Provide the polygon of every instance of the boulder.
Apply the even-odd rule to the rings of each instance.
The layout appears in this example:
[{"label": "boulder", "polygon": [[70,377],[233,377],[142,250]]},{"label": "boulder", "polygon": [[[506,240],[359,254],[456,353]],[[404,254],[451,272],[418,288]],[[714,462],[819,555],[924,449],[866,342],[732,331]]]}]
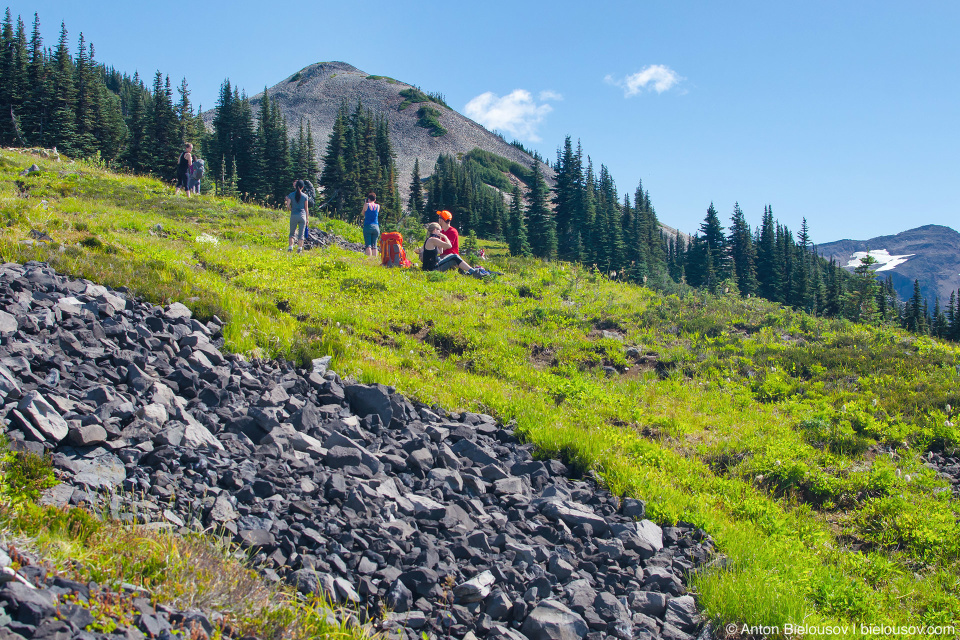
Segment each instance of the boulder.
[{"label": "boulder", "polygon": [[548,599],[540,602],[538,606],[532,610],[523,623],[520,631],[531,640],[580,640],[585,637],[588,631],[588,626],[582,617],[558,601]]},{"label": "boulder", "polygon": [[61,416],[43,397],[38,391],[31,391],[24,395],[17,407],[18,409],[43,436],[46,440],[57,443],[66,438],[69,432],[68,424]]}]

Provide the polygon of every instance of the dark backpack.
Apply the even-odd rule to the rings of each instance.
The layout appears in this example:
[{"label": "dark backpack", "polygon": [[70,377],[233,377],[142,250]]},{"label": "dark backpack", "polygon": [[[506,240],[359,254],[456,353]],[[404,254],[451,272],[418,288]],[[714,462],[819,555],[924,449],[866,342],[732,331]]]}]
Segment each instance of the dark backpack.
[{"label": "dark backpack", "polygon": [[198,159],[194,161],[193,166],[191,173],[191,177],[196,180],[200,180],[203,178],[205,167],[203,159]]},{"label": "dark backpack", "polygon": [[304,186],[303,193],[307,195],[308,200],[308,204],[312,206],[316,204],[315,199],[316,195],[316,191],[314,186],[312,182],[308,180],[304,180]]}]

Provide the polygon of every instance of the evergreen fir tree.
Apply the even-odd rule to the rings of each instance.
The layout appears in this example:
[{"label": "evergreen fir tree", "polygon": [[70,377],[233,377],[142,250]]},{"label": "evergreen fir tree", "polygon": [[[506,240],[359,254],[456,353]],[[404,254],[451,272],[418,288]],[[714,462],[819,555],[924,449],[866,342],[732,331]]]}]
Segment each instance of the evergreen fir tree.
[{"label": "evergreen fir tree", "polygon": [[533,175],[528,196],[529,206],[527,212],[529,242],[533,255],[545,259],[552,259],[556,258],[557,244],[555,221],[552,214],[547,205],[549,190],[543,178],[539,163],[535,161],[531,167]]},{"label": "evergreen fir tree", "polygon": [[40,145],[45,144],[45,129],[49,121],[50,93],[48,83],[47,68],[40,29],[40,21],[37,13],[35,13],[29,48],[29,61],[27,73],[28,80],[25,98],[25,109],[20,118],[24,135],[28,143]]},{"label": "evergreen fir tree", "polygon": [[915,278],[913,290],[913,294],[907,304],[905,315],[905,325],[908,330],[915,333],[926,333],[925,313],[924,308],[925,300],[922,295],[919,280]]},{"label": "evergreen fir tree", "polygon": [[872,266],[877,263],[876,259],[868,253],[860,259],[860,263],[855,270],[855,281],[845,304],[846,314],[851,321],[873,324],[877,318],[876,297],[877,283],[872,270]]},{"label": "evergreen fir tree", "polygon": [[524,219],[523,204],[523,197],[518,185],[514,185],[511,201],[509,207],[509,223],[508,244],[511,255],[518,256],[527,256],[531,254],[531,248],[528,242],[526,223]]},{"label": "evergreen fir tree", "polygon": [[423,200],[423,193],[420,173],[419,160],[420,159],[416,158],[411,179],[410,190],[410,194],[408,203],[410,211],[419,219],[423,216],[425,204]]},{"label": "evergreen fir tree", "polygon": [[61,151],[69,155],[74,154],[75,118],[75,105],[76,95],[73,76],[74,70],[67,43],[67,30],[63,22],[57,48],[53,56],[51,76],[52,85],[51,90],[51,115],[48,133],[44,141],[45,146],[55,146]]},{"label": "evergreen fir tree", "polygon": [[777,256],[776,231],[772,210],[769,205],[765,207],[757,245],[757,268],[758,292],[761,297],[774,301],[780,301],[779,293],[782,287],[783,267]]},{"label": "evergreen fir tree", "polygon": [[95,133],[96,124],[95,119],[100,109],[99,100],[100,96],[96,84],[99,75],[94,68],[88,54],[84,37],[81,32],[79,39],[78,51],[75,65],[74,84],[76,88],[76,130],[73,143],[77,154],[82,157],[91,155],[98,150],[98,143]]},{"label": "evergreen fir tree", "polygon": [[740,294],[745,296],[756,295],[758,289],[756,259],[756,251],[753,241],[752,232],[738,203],[735,203],[729,230],[728,240],[731,261],[736,273],[737,284]]}]

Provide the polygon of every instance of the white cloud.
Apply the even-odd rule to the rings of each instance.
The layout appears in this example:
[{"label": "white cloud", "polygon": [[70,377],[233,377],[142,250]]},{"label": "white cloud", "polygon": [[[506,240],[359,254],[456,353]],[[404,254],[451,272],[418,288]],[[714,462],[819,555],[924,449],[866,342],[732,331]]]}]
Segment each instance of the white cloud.
[{"label": "white cloud", "polygon": [[622,88],[626,97],[630,97],[638,94],[645,90],[655,91],[659,94],[671,89],[684,79],[673,70],[664,65],[649,65],[638,72],[619,80],[610,75],[605,76],[605,82]]},{"label": "white cloud", "polygon": [[533,142],[542,141],[536,131],[539,125],[554,108],[545,102],[549,100],[562,100],[562,95],[552,91],[542,91],[539,96],[539,105],[533,98],[530,92],[522,89],[516,89],[507,95],[500,97],[489,91],[477,96],[469,101],[464,108],[464,113],[487,128],[509,134],[518,139]]}]

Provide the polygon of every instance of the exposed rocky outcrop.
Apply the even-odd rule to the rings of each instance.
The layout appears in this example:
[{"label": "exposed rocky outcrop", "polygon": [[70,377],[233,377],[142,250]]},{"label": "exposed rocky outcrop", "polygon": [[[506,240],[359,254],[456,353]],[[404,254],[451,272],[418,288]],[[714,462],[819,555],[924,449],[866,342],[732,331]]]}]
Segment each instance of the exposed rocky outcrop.
[{"label": "exposed rocky outcrop", "polygon": [[[7,435],[15,449],[51,453],[62,484],[47,493],[44,500],[61,505],[100,504],[123,520],[182,531],[216,530],[250,550],[266,580],[288,581],[303,593],[321,593],[356,610],[360,621],[413,640],[424,632],[441,637],[534,640],[669,638],[679,640],[711,637],[684,582],[714,551],[709,535],[692,525],[660,526],[646,518],[643,501],[617,498],[557,460],[541,460],[510,429],[486,414],[454,413],[406,399],[389,386],[356,384],[328,370],[329,358],[317,359],[306,372],[285,361],[250,361],[222,351],[221,321],[199,322],[183,304],[156,307],[92,283],[62,278],[40,263],[0,265],[0,307],[7,315],[0,344],[0,392]],[[36,592],[12,583],[0,591],[8,631],[39,638],[56,624],[65,637],[83,637],[83,611],[51,608],[64,589],[81,591],[91,585],[61,585],[30,573],[19,577],[45,588]],[[143,613],[135,623],[143,634],[194,613],[157,610]],[[215,611],[202,618],[215,625]]]}]

